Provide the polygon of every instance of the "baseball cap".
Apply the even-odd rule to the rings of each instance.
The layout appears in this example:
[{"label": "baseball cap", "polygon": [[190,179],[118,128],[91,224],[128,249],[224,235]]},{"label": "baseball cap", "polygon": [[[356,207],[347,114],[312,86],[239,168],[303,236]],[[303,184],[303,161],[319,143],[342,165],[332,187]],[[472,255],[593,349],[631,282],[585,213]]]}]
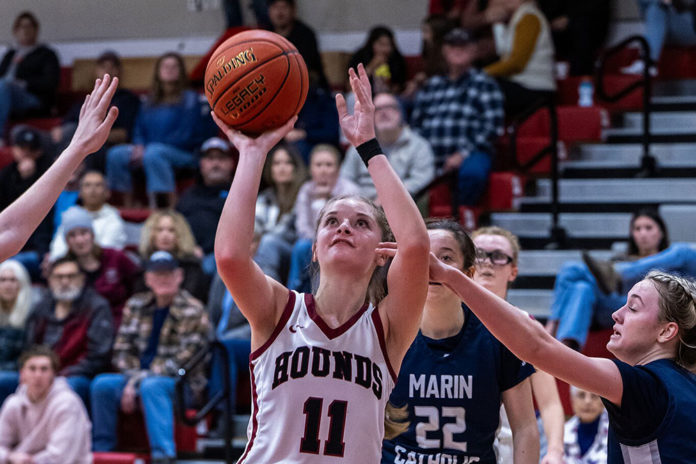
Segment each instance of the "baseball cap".
[{"label": "baseball cap", "polygon": [[33,150],[38,150],[42,147],[41,134],[35,129],[28,126],[21,126],[12,131],[12,145]]},{"label": "baseball cap", "polygon": [[91,216],[84,208],[77,206],[73,206],[64,211],[61,218],[61,225],[63,229],[64,238],[71,231],[78,228],[90,229],[94,234],[93,225],[93,221]]},{"label": "baseball cap", "polygon": [[474,38],[472,34],[467,30],[462,28],[457,27],[450,30],[443,38],[443,43],[450,45],[464,45],[469,43],[474,42]]},{"label": "baseball cap", "polygon": [[145,270],[157,272],[158,271],[170,271],[178,268],[179,264],[177,260],[168,252],[164,251],[157,251],[153,253],[145,264]]},{"label": "baseball cap", "polygon": [[213,137],[208,139],[202,144],[201,149],[202,156],[206,156],[209,151],[215,149],[220,151],[227,155],[231,155],[230,151],[230,147],[229,143],[222,139],[218,137]]}]

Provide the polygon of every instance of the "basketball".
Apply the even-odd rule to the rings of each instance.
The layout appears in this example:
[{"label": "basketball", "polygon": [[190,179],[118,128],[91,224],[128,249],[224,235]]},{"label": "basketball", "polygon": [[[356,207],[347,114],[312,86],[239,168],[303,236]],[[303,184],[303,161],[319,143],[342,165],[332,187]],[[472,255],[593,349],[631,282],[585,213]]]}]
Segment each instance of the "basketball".
[{"label": "basketball", "polygon": [[306,64],[294,45],[282,36],[273,32],[260,30],[252,30],[239,33],[222,43],[214,52],[207,65],[205,75],[205,94],[212,109],[219,118],[231,127],[250,135],[256,135],[282,125],[299,112],[305,101],[308,90],[308,74]]}]

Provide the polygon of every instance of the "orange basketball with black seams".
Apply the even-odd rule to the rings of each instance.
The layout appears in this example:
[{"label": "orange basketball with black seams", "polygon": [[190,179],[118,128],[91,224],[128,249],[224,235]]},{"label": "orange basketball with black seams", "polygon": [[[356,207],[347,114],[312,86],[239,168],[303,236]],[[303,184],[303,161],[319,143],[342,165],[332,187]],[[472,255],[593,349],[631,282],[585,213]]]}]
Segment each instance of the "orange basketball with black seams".
[{"label": "orange basketball with black seams", "polygon": [[256,135],[282,125],[299,112],[305,101],[308,90],[308,74],[306,64],[294,45],[283,37],[273,32],[260,30],[252,30],[239,33],[225,41],[216,49],[208,63],[205,74],[205,93],[211,107],[217,116],[231,127],[250,135]]}]

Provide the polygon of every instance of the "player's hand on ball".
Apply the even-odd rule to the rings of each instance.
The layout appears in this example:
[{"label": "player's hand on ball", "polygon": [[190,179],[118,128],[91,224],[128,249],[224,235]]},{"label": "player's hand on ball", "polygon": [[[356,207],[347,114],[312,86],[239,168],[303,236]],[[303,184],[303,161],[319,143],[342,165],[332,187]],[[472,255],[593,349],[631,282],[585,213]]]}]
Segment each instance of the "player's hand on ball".
[{"label": "player's hand on ball", "polygon": [[210,113],[216,123],[239,152],[241,156],[249,154],[257,156],[264,156],[293,129],[297,116],[293,117],[282,126],[264,133],[255,138],[246,135],[239,131],[233,129],[224,122],[213,112]]},{"label": "player's hand on ball", "polygon": [[87,154],[93,153],[100,149],[105,142],[118,115],[118,109],[109,105],[118,85],[118,77],[111,78],[107,73],[102,80],[97,78],[93,91],[87,95],[81,109],[77,128],[70,144],[82,153]]},{"label": "player's hand on ball", "polygon": [[352,116],[348,113],[345,99],[341,93],[336,96],[336,102],[341,128],[346,138],[353,146],[357,146],[369,140],[375,138],[374,117],[375,108],[372,99],[371,87],[368,76],[362,64],[358,64],[358,74],[353,69],[349,69],[349,79],[352,90],[356,97],[354,109]]}]

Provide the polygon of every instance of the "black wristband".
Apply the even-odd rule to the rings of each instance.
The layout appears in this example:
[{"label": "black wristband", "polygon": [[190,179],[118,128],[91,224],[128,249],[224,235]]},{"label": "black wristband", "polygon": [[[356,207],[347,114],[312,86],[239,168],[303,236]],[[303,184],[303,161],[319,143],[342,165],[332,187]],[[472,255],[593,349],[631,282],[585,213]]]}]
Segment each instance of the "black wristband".
[{"label": "black wristband", "polygon": [[367,166],[370,159],[378,155],[383,154],[383,152],[376,138],[374,138],[363,143],[356,147],[358,153],[366,166]]}]

